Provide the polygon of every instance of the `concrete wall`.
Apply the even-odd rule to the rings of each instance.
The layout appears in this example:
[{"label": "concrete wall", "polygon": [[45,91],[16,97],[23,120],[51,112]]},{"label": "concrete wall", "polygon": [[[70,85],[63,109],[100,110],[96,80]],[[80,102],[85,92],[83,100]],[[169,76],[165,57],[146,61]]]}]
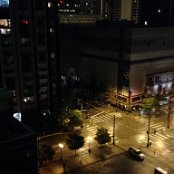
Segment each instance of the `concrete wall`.
[{"label": "concrete wall", "polygon": [[93,84],[99,87],[108,86],[116,86],[117,80],[117,63],[115,62],[110,61],[106,60],[98,59],[96,57],[96,59],[88,57],[83,57],[83,59],[81,63],[81,78],[83,82],[83,83],[88,84]]},{"label": "concrete wall", "polygon": [[160,57],[173,56],[174,54],[174,46],[173,48],[174,42],[174,28],[167,27],[165,28],[136,28],[132,29],[132,34],[131,49],[131,53],[130,57],[131,61],[140,60],[151,59],[155,59]]}]

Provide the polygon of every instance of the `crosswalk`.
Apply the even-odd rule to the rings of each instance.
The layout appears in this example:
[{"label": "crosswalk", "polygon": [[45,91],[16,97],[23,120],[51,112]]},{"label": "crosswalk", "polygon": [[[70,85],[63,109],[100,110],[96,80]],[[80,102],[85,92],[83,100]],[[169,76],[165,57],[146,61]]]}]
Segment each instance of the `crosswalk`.
[{"label": "crosswalk", "polygon": [[[150,123],[150,127],[152,130],[156,130],[156,132],[161,131],[165,129],[164,125],[163,125],[159,123],[154,123],[152,120]],[[148,124],[146,121],[145,125],[148,126]]]},{"label": "crosswalk", "polygon": [[[169,138],[171,137],[169,137],[162,132],[165,130],[165,126],[163,126],[163,125],[159,123],[154,123],[153,120],[150,124],[150,141],[153,143],[151,144],[156,143],[157,143],[161,142],[167,144],[169,144],[165,141],[168,140]],[[140,143],[143,142],[147,142],[147,137],[144,137]],[[146,123],[145,124],[148,128],[148,123]]]},{"label": "crosswalk", "polygon": [[102,112],[100,113],[99,113],[93,116],[91,116],[91,119],[92,123],[97,124],[95,123],[104,122],[107,120],[114,119],[114,114],[116,118],[120,118],[123,116],[119,113],[116,114],[115,112],[111,113],[108,113]]},{"label": "crosswalk", "polygon": [[[99,123],[103,124],[103,128],[105,125],[105,123],[103,122],[109,121],[113,119],[114,119],[114,114],[115,116],[115,118],[122,118],[122,115],[120,113],[116,114],[115,112],[108,113],[104,112],[100,112],[100,113],[94,115],[90,117],[89,123],[90,124],[86,126],[88,133],[89,131],[91,136],[92,135],[96,134],[98,126],[95,124]],[[111,135],[111,131],[109,130],[108,131]],[[111,122],[113,122],[112,120]]]},{"label": "crosswalk", "polygon": [[[86,126],[87,130],[90,134],[91,135],[95,135],[97,131],[98,126],[96,125],[99,123],[103,124],[104,127],[107,120],[109,123],[109,121],[113,122],[112,119],[114,119],[114,114],[116,119],[118,118],[122,118],[123,116],[122,114],[113,112],[109,113],[103,111],[101,112],[96,114],[90,117],[89,123],[90,124]],[[163,134],[164,129],[165,131],[165,126],[159,123],[157,123],[153,121],[151,121],[150,124],[150,140],[152,143],[156,143],[160,141],[161,141],[165,143],[167,142],[165,141],[171,137],[166,136],[168,135]],[[144,126],[147,127],[148,127],[148,123],[147,119],[139,117],[136,121],[143,123]],[[138,142],[141,143],[147,142],[147,138],[145,135],[143,140],[142,138],[141,141]],[[109,130],[109,133],[112,134],[112,131]]]}]

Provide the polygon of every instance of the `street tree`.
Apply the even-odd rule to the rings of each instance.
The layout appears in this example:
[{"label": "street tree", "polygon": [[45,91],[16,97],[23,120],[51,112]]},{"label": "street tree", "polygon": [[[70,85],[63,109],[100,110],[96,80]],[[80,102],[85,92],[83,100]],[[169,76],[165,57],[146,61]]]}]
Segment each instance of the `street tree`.
[{"label": "street tree", "polygon": [[148,116],[148,123],[147,138],[147,147],[151,144],[150,139],[150,129],[151,119],[153,115],[153,111],[154,112],[157,105],[157,101],[156,98],[152,97],[147,97],[149,98],[145,98],[142,104],[142,107],[145,112]]},{"label": "street tree", "polygon": [[55,153],[54,149],[52,148],[53,147],[47,144],[40,143],[38,146],[38,156],[39,164],[41,164],[44,162],[42,161],[52,160]]},{"label": "street tree", "polygon": [[69,149],[74,150],[75,150],[75,156],[76,154],[76,150],[82,147],[83,147],[84,143],[84,137],[76,133],[72,133],[74,134],[69,134],[66,139],[66,144],[67,144]]},{"label": "street tree", "polygon": [[73,130],[75,126],[82,126],[83,122],[83,114],[80,110],[76,109],[72,110],[65,111],[62,115],[62,116],[59,120],[59,124],[64,128],[66,129]]},{"label": "street tree", "polygon": [[83,116],[82,118],[83,115],[81,111],[77,109],[73,109],[75,110],[70,110],[68,113],[69,123],[69,127],[73,127],[77,126],[82,125],[83,121]]},{"label": "street tree", "polygon": [[95,136],[96,141],[100,144],[104,144],[108,143],[111,139],[110,134],[109,134],[107,129],[102,127],[97,129],[96,138]]}]

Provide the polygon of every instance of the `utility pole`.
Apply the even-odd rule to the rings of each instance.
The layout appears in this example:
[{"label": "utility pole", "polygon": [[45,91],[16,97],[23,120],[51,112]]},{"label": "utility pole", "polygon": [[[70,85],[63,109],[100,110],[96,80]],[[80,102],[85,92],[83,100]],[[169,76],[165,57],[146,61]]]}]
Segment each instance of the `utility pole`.
[{"label": "utility pole", "polygon": [[112,116],[114,116],[113,125],[113,145],[115,145],[115,115]]},{"label": "utility pole", "polygon": [[170,118],[172,109],[171,104],[171,99],[169,99],[168,112],[168,118],[167,127],[169,130],[170,126]]},{"label": "utility pole", "polygon": [[150,139],[150,123],[151,119],[150,121],[151,117],[149,113],[148,116],[148,124],[147,137],[147,146],[148,148],[150,144],[151,146]]}]

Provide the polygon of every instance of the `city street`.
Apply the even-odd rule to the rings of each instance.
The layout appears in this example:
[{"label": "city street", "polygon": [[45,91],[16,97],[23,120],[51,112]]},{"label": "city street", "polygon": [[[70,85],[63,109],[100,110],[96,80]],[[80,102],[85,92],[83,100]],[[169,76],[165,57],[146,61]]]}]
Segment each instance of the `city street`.
[{"label": "city street", "polygon": [[[130,113],[123,111],[118,110],[115,113],[115,108],[103,106],[98,107],[92,107],[87,110],[89,117],[88,119],[85,119],[84,127],[82,128],[81,133],[85,138],[86,142],[84,147],[78,150],[78,156],[74,156],[74,152],[67,149],[65,142],[65,136],[61,134],[56,134],[42,139],[42,141],[46,142],[53,146],[56,150],[56,155],[52,164],[45,164],[45,171],[49,169],[49,165],[51,165],[52,172],[50,174],[54,171],[58,171],[58,162],[60,158],[60,150],[58,146],[59,143],[64,143],[65,146],[63,150],[63,158],[66,165],[63,169],[61,165],[60,166],[61,170],[59,170],[59,173],[63,172],[63,170],[67,171],[77,173],[101,173],[119,173],[123,173],[120,171],[128,172],[129,174],[134,173],[138,174],[141,173],[153,173],[154,167],[159,166],[165,169],[170,173],[174,173],[174,168],[173,164],[174,156],[174,140],[172,136],[172,126],[169,131],[166,127],[167,127],[167,116],[163,114],[151,117],[150,125],[151,129],[150,138],[151,145],[147,148],[147,133],[148,121],[147,116],[144,115],[140,116],[137,112]],[[113,131],[114,115],[115,115],[115,147],[113,144],[113,139],[105,148],[101,148],[94,139],[98,127],[104,127],[108,129],[111,136],[113,135]],[[133,146],[141,149],[145,153],[146,157],[144,162],[138,162],[129,158],[125,153],[130,146]],[[89,145],[87,141],[87,137],[92,137],[90,144],[91,154],[88,153]],[[44,174],[44,166],[41,170],[41,173]]]}]

